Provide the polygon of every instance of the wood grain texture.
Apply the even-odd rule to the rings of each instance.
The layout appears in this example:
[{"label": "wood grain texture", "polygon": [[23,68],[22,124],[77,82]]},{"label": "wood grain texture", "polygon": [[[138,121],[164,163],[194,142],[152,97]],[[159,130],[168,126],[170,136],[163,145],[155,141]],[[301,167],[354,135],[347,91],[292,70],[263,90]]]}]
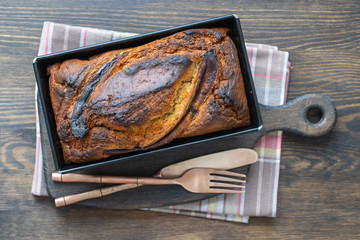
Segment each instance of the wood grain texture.
[{"label": "wood grain texture", "polygon": [[[215,0],[183,1],[160,0],[156,1],[121,1],[109,0],[105,2],[92,0],[66,1],[15,1],[5,0],[0,2],[0,155],[0,239],[151,239],[276,239],[360,239],[359,221],[360,179],[360,5],[358,0],[339,1],[335,0],[321,1],[289,0],[219,1]],[[31,63],[37,52],[43,21],[48,21],[123,31],[143,33],[223,15],[233,13],[240,16],[245,37],[248,42],[272,44],[290,53],[292,65],[288,97],[289,101],[306,93],[319,93],[329,96],[335,103],[338,115],[337,124],[332,132],[319,138],[300,137],[292,134],[284,134],[283,139],[277,218],[251,218],[248,225],[142,211],[116,211],[77,207],[57,209],[50,200],[33,198],[30,193],[35,153],[34,77]]]}]

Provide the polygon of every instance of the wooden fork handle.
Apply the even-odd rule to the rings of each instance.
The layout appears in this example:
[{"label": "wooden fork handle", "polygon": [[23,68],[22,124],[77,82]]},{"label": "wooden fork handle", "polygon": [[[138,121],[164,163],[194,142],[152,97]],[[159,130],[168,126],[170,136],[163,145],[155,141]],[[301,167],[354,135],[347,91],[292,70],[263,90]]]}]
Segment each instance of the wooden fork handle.
[{"label": "wooden fork handle", "polygon": [[121,191],[138,187],[138,185],[136,184],[121,184],[123,185],[119,185],[101,188],[94,190],[82,193],[66,196],[60,197],[55,199],[55,203],[56,207],[61,207],[66,206],[82,201],[86,200],[100,197],[115,193]]}]

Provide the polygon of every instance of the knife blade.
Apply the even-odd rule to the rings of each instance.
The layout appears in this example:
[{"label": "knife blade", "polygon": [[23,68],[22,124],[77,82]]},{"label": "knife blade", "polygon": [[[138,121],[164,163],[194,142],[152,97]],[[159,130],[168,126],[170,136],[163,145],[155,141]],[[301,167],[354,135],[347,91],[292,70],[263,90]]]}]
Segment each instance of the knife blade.
[{"label": "knife blade", "polygon": [[166,178],[174,178],[182,176],[187,170],[194,168],[212,168],[216,169],[227,170],[236,168],[251,164],[257,161],[258,157],[257,152],[251,149],[241,148],[216,153],[202,156],[183,161],[175,164],[170,165],[161,169],[159,173],[155,176]]}]

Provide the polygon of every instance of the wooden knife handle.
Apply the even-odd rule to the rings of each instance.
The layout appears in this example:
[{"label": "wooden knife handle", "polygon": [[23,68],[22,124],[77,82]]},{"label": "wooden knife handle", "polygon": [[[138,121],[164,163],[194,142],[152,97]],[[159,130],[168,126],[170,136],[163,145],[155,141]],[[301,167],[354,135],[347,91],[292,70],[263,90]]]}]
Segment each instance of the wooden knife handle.
[{"label": "wooden knife handle", "polygon": [[305,136],[320,136],[325,134],[335,127],[337,116],[335,107],[329,97],[318,94],[305,94],[283,105],[274,107],[262,105],[260,105],[264,128],[260,132],[265,133],[277,130],[282,130]]}]

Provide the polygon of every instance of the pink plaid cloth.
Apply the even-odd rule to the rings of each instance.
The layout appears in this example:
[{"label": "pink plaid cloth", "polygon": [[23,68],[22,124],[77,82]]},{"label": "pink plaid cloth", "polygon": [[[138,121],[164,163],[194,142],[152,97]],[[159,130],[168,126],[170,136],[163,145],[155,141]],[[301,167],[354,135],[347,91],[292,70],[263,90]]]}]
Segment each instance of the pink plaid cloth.
[{"label": "pink plaid cloth", "polygon": [[[148,210],[164,212],[231,221],[238,222],[248,222],[249,216],[257,216],[276,217],[278,182],[279,175],[282,134],[281,130],[266,135],[260,139],[254,148],[259,153],[259,158],[257,163],[253,164],[247,177],[247,187],[246,194],[224,194],[208,199],[191,203],[158,208],[148,208],[142,210]],[[246,43],[251,68],[254,80],[259,102],[263,104],[273,106],[285,104],[289,75],[290,64],[288,52],[279,51],[277,47],[267,45]],[[70,49],[131,36],[136,34],[72,26],[49,22],[45,22],[43,28],[39,49],[39,55]],[[36,157],[32,189],[32,194],[39,196],[48,196],[44,179],[43,158],[41,143],[40,128],[38,111],[36,99],[36,134],[37,132]],[[36,97],[37,99],[37,87],[36,89]]]}]

